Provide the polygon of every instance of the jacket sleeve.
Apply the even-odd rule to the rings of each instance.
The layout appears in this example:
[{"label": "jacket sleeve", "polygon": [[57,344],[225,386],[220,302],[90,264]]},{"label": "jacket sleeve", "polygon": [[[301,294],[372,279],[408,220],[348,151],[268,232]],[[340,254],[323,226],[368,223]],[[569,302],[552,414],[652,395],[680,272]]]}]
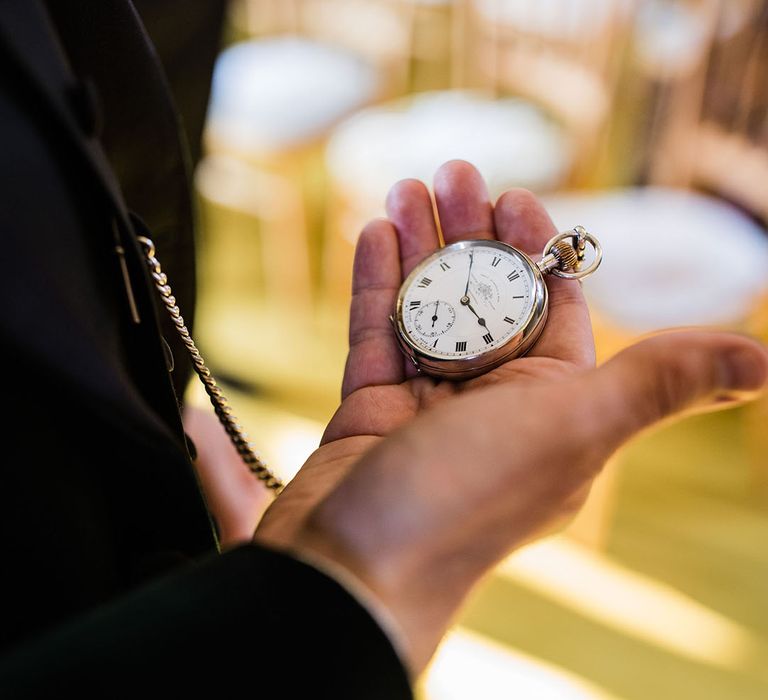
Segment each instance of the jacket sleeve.
[{"label": "jacket sleeve", "polygon": [[62,696],[69,692],[80,698],[140,697],[164,691],[180,695],[211,692],[215,698],[245,693],[256,698],[292,698],[309,697],[395,700],[412,698],[408,677],[388,638],[363,606],[334,580],[313,567],[284,554],[254,545],[245,545],[224,554],[211,557],[62,626],[12,652],[0,661],[0,695],[4,698],[37,698]]}]

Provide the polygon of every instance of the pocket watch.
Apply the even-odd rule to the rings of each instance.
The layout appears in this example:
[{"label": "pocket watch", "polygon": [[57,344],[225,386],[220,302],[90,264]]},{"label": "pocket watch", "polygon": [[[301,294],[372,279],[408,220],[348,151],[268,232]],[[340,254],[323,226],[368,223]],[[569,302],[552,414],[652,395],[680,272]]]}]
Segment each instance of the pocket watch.
[{"label": "pocket watch", "polygon": [[[394,314],[390,317],[401,349],[419,371],[432,376],[452,380],[465,380],[482,374],[530,350],[542,332],[547,319],[548,291],[543,277],[549,273],[565,279],[580,279],[594,272],[601,263],[602,251],[599,241],[582,227],[578,226],[552,238],[544,247],[541,260],[537,262],[511,245],[495,240],[476,239],[456,242],[441,248],[419,263],[404,281],[398,293]],[[595,250],[589,266],[582,269],[587,243]]]}]

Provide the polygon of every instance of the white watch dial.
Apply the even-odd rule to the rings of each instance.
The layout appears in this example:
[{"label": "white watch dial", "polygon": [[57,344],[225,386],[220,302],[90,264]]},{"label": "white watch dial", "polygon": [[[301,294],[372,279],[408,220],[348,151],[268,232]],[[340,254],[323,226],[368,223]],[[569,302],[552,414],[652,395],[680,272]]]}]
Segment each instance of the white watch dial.
[{"label": "white watch dial", "polygon": [[535,281],[533,272],[526,258],[510,247],[474,245],[466,248],[447,248],[423,262],[402,297],[402,324],[411,342],[422,352],[441,358],[460,358],[478,355],[498,348],[520,332],[530,317],[534,302]]}]

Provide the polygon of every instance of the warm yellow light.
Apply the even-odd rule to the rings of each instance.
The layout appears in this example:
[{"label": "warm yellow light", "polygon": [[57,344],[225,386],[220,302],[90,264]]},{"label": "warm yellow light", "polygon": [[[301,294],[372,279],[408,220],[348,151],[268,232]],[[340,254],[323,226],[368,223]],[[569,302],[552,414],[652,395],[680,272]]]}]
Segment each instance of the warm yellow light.
[{"label": "warm yellow light", "polygon": [[284,480],[288,481],[294,477],[296,473],[313,451],[318,447],[322,432],[315,422],[297,418],[289,423],[279,426],[269,438],[269,451],[275,455],[275,464]]},{"label": "warm yellow light", "polygon": [[498,569],[498,573],[606,626],[685,658],[732,670],[748,668],[755,669],[757,659],[766,657],[766,642],[752,634],[749,630],[671,587],[616,564],[600,554],[582,547],[562,537],[548,540],[526,548],[503,562]]},{"label": "warm yellow light", "polygon": [[[259,454],[284,482],[290,481],[319,444],[324,428],[320,422],[305,418],[274,407],[265,401],[251,397],[229,389],[224,393],[229,396],[234,412]],[[191,386],[186,399],[192,404],[209,410],[210,406],[201,386],[196,383]]]},{"label": "warm yellow light", "polygon": [[618,700],[617,697],[573,674],[503,646],[475,633],[459,628],[446,637],[425,675],[422,695],[425,700],[508,700],[515,698],[530,700]]}]

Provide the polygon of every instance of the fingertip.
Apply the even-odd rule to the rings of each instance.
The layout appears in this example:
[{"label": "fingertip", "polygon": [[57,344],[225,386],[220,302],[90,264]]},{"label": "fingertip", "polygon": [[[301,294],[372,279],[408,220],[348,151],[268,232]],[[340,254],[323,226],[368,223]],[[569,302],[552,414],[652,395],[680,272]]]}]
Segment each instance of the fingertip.
[{"label": "fingertip", "polygon": [[359,235],[356,248],[358,254],[368,254],[373,250],[384,247],[390,247],[397,244],[395,229],[391,221],[382,217],[378,217],[368,221],[361,231]]},{"label": "fingertip", "polygon": [[389,218],[395,221],[403,218],[409,215],[415,207],[422,207],[427,203],[432,208],[431,196],[426,184],[417,179],[409,178],[398,181],[390,188],[385,201],[385,209]]},{"label": "fingertip", "polygon": [[398,286],[400,279],[400,268],[398,242],[395,228],[391,222],[383,218],[377,218],[368,222],[359,235],[355,252],[353,271],[353,294],[364,288],[391,286]]},{"label": "fingertip", "polygon": [[358,241],[358,245],[362,242],[369,245],[372,242],[382,237],[388,238],[395,235],[394,227],[391,221],[384,217],[377,217],[368,221],[362,229]]},{"label": "fingertip", "polygon": [[471,187],[479,193],[484,194],[486,198],[490,200],[486,182],[477,168],[467,161],[459,159],[453,159],[442,164],[435,173],[433,180],[433,186],[436,193],[463,187]]},{"label": "fingertip", "polygon": [[499,198],[494,209],[494,216],[497,234],[499,239],[522,250],[530,255],[536,255],[541,253],[544,246],[557,232],[557,228],[539,199],[529,190],[521,188],[516,188],[505,191]]},{"label": "fingertip", "polygon": [[759,392],[765,388],[768,383],[768,349],[759,341],[753,338],[742,336],[739,343],[725,350],[720,359],[723,388],[730,391],[751,393]]},{"label": "fingertip", "polygon": [[501,194],[496,203],[496,207],[506,203],[513,203],[515,207],[521,210],[530,209],[538,209],[543,207],[537,196],[531,190],[524,188],[510,188]]}]

